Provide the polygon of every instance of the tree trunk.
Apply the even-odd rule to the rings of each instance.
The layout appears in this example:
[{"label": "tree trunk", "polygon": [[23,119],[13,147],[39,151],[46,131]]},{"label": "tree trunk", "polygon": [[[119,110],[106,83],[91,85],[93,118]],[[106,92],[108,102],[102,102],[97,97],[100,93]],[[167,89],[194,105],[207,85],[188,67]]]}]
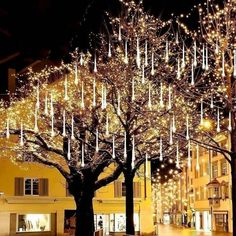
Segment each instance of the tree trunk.
[{"label": "tree trunk", "polygon": [[125,177],[126,195],[126,234],[131,235],[135,235],[134,222],[134,203],[133,186],[133,176],[130,174],[126,174]]},{"label": "tree trunk", "polygon": [[76,206],[76,229],[75,236],[93,236],[94,234],[95,229],[94,224],[94,217],[93,204],[92,202],[94,194],[92,193],[88,194],[90,193],[83,192],[80,197],[75,196]]},{"label": "tree trunk", "polygon": [[233,235],[236,235],[236,155],[232,155],[231,158],[231,168],[232,184],[232,213],[233,215],[232,214],[233,219],[232,224],[233,222]]}]

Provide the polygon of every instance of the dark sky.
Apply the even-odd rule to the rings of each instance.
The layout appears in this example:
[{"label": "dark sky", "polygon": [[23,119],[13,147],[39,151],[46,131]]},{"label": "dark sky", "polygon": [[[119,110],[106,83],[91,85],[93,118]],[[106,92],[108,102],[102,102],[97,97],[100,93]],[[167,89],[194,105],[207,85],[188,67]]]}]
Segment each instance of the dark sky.
[{"label": "dark sky", "polygon": [[[20,51],[27,56],[40,57],[55,56],[53,57],[62,56],[72,44],[76,44],[82,48],[88,48],[88,36],[90,32],[98,32],[104,20],[104,11],[106,10],[118,13],[119,5],[118,0],[33,0],[29,1],[25,0],[18,1],[14,0],[0,0],[0,58],[7,55],[12,52]],[[185,13],[201,0],[144,0],[145,8],[152,13],[163,18],[168,18],[172,12],[176,14]]]}]

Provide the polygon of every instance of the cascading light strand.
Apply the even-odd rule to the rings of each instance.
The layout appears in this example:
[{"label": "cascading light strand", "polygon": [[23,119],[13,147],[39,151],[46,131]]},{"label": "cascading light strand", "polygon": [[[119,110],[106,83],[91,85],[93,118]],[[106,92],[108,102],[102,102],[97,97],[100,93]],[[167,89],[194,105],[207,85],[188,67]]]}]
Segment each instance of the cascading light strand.
[{"label": "cascading light strand", "polygon": [[163,150],[162,137],[160,137],[160,144],[159,153],[160,151],[159,156],[160,154],[159,160],[162,161],[163,161]]},{"label": "cascading light strand", "polygon": [[146,39],[145,44],[145,65],[147,68],[148,64],[148,43]]},{"label": "cascading light strand", "polygon": [[172,89],[170,84],[169,83],[168,90],[168,109],[171,110],[172,108]]},{"label": "cascading light strand", "polygon": [[165,56],[165,62],[168,63],[169,59],[169,43],[167,39],[166,43]]},{"label": "cascading light strand", "polygon": [[135,85],[134,78],[132,78],[132,103],[135,99]]},{"label": "cascading light strand", "polygon": [[112,56],[111,51],[111,44],[109,40],[108,49],[108,57],[110,58]]},{"label": "cascading light strand", "polygon": [[196,39],[194,42],[194,57],[193,66],[196,67],[197,65],[197,48]]},{"label": "cascading light strand", "polygon": [[120,104],[120,93],[121,92],[117,91],[117,115],[120,116],[121,115]]},{"label": "cascading light strand", "polygon": [[109,134],[109,117],[107,112],[106,117],[106,133],[105,133],[107,137]]},{"label": "cascading light strand", "polygon": [[205,64],[205,46],[203,43],[202,52],[202,68],[204,71],[206,67]]},{"label": "cascading light strand", "polygon": [[176,168],[180,169],[180,161],[179,158],[180,160],[179,155],[179,144],[177,141],[176,148]]},{"label": "cascading light strand", "polygon": [[51,93],[50,109],[51,107],[50,111],[51,119],[51,137],[54,137],[55,136],[54,129],[54,115],[53,102],[53,98]]},{"label": "cascading light strand", "polygon": [[231,111],[229,111],[228,122],[228,129],[231,133],[232,129],[232,115]]},{"label": "cascading light strand", "polygon": [[82,141],[81,154],[81,167],[84,167],[85,165],[84,152],[84,141]]},{"label": "cascading light strand", "polygon": [[217,132],[220,132],[220,112],[218,107],[217,110]]},{"label": "cascading light strand", "polygon": [[96,107],[96,80],[94,76],[93,87],[93,107]]},{"label": "cascading light strand", "polygon": [[192,63],[191,77],[191,84],[193,87],[195,83],[194,72],[194,63]]},{"label": "cascading light strand", "polygon": [[99,150],[99,136],[98,127],[96,130],[96,144],[95,151],[98,152]]},{"label": "cascading light strand", "polygon": [[182,57],[182,61],[181,68],[184,69],[185,67],[185,46],[183,41]]},{"label": "cascading light strand", "polygon": [[155,74],[154,63],[154,53],[152,50],[151,63],[151,75],[153,76]]},{"label": "cascading light strand", "polygon": [[[79,81],[78,78],[78,66],[76,62],[75,65],[74,71],[75,75],[75,81],[74,82],[77,87]],[[82,54],[81,57],[82,59]]]},{"label": "cascading light strand", "polygon": [[64,138],[66,135],[66,113],[64,109],[63,111],[63,133],[62,134]]},{"label": "cascading light strand", "polygon": [[201,107],[200,120],[200,125],[203,125],[203,99],[201,99]]},{"label": "cascading light strand", "polygon": [[225,77],[226,76],[225,71],[225,59],[224,52],[222,52],[222,77]]},{"label": "cascading light strand", "polygon": [[67,75],[65,76],[64,87],[64,98],[67,102],[68,98],[68,82]]},{"label": "cascading light strand", "polygon": [[233,75],[236,79],[236,49],[234,49],[234,64]]},{"label": "cascading light strand", "polygon": [[38,126],[38,107],[36,103],[35,110],[35,112],[34,119],[35,117],[34,122],[35,120],[34,124],[35,122],[34,127],[34,132],[38,133],[37,132],[39,131]]},{"label": "cascading light strand", "polygon": [[187,114],[186,119],[186,140],[189,140],[190,139],[189,132],[189,117]]},{"label": "cascading light strand", "polygon": [[48,115],[48,94],[46,91],[45,96],[45,104],[44,111],[45,115]]},{"label": "cascading light strand", "polygon": [[97,58],[95,53],[94,60],[94,72],[97,73]]},{"label": "cascading light strand", "polygon": [[142,68],[142,81],[141,81],[143,85],[145,82],[145,65],[143,63]]},{"label": "cascading light strand", "polygon": [[84,109],[85,108],[84,99],[84,81],[82,81],[81,86],[81,108]]},{"label": "cascading light strand", "polygon": [[188,168],[191,168],[191,142],[189,139],[188,144]]},{"label": "cascading light strand", "polygon": [[71,120],[71,139],[74,140],[75,139],[74,132],[74,116],[72,113]]},{"label": "cascading light strand", "polygon": [[37,102],[36,100],[36,106],[38,110],[40,107],[40,97],[39,86],[39,82],[37,83],[36,92],[36,98]]},{"label": "cascading light strand", "polygon": [[205,70],[209,70],[209,66],[208,57],[208,52],[209,54],[208,50],[208,46],[206,44],[206,59],[205,66]]},{"label": "cascading light strand", "polygon": [[137,36],[137,40],[136,44],[137,42],[136,49],[136,54],[137,52],[136,59],[137,67],[140,69],[141,64],[140,53],[139,39]]},{"label": "cascading light strand", "polygon": [[145,157],[145,177],[148,177],[149,176],[148,169],[148,155],[146,152]]},{"label": "cascading light strand", "polygon": [[68,140],[68,145],[67,156],[68,160],[71,160],[71,145],[69,137]]},{"label": "cascading light strand", "polygon": [[113,144],[112,145],[112,158],[115,159],[115,137],[113,134],[112,141]]},{"label": "cascading light strand", "polygon": [[128,64],[128,40],[125,40],[125,55],[124,60],[125,64]]},{"label": "cascading light strand", "polygon": [[175,115],[174,114],[172,120],[172,125],[173,129],[172,130],[174,134],[176,131],[175,119]]},{"label": "cascading light strand", "polygon": [[172,122],[170,122],[170,127],[169,131],[170,135],[169,133],[170,137],[169,144],[172,145],[173,145],[173,131]]}]

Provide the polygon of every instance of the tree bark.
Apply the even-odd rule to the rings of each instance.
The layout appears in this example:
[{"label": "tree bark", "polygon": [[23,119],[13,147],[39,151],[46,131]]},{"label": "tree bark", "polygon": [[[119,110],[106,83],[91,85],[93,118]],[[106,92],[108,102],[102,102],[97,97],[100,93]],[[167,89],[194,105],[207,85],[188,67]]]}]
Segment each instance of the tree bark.
[{"label": "tree bark", "polygon": [[76,208],[76,227],[75,236],[93,236],[94,234],[95,229],[94,224],[94,217],[93,204],[92,200],[93,200],[94,193],[88,193],[87,194],[86,189],[81,195],[80,197],[75,196]]},{"label": "tree bark", "polygon": [[231,168],[232,184],[232,214],[233,220],[232,219],[233,228],[232,226],[233,230],[233,235],[236,235],[236,155],[232,155],[231,158]]},{"label": "tree bark", "polygon": [[133,178],[132,174],[126,174],[125,177],[126,195],[126,234],[131,235],[135,235],[134,222],[134,202],[133,185]]}]

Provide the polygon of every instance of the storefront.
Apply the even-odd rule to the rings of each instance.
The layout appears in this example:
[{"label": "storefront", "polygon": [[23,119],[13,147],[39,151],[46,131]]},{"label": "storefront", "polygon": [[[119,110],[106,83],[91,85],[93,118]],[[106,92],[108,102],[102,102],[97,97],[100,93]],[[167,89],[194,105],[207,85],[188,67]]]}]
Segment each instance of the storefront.
[{"label": "storefront", "polygon": [[[95,214],[94,216],[95,230],[98,230],[103,229],[103,235],[110,235],[112,232],[113,236],[116,233],[125,233],[126,229],[126,218],[124,213],[113,213],[111,214]],[[65,218],[64,222],[65,222],[64,228],[64,232],[66,233],[70,233],[74,231],[75,226],[73,222],[75,222],[75,211],[71,210],[65,210]],[[140,225],[139,214],[135,213],[134,216],[134,220],[135,230],[136,232],[140,232]]]},{"label": "storefront", "polygon": [[224,212],[218,211],[220,212],[214,212],[214,227],[215,225],[214,230],[217,231],[224,232],[228,232],[228,212]]},{"label": "storefront", "polygon": [[212,231],[211,230],[211,216],[209,212],[210,211],[196,211],[195,216],[195,220],[196,220],[195,224],[196,226],[196,230],[202,230],[206,232]]}]

